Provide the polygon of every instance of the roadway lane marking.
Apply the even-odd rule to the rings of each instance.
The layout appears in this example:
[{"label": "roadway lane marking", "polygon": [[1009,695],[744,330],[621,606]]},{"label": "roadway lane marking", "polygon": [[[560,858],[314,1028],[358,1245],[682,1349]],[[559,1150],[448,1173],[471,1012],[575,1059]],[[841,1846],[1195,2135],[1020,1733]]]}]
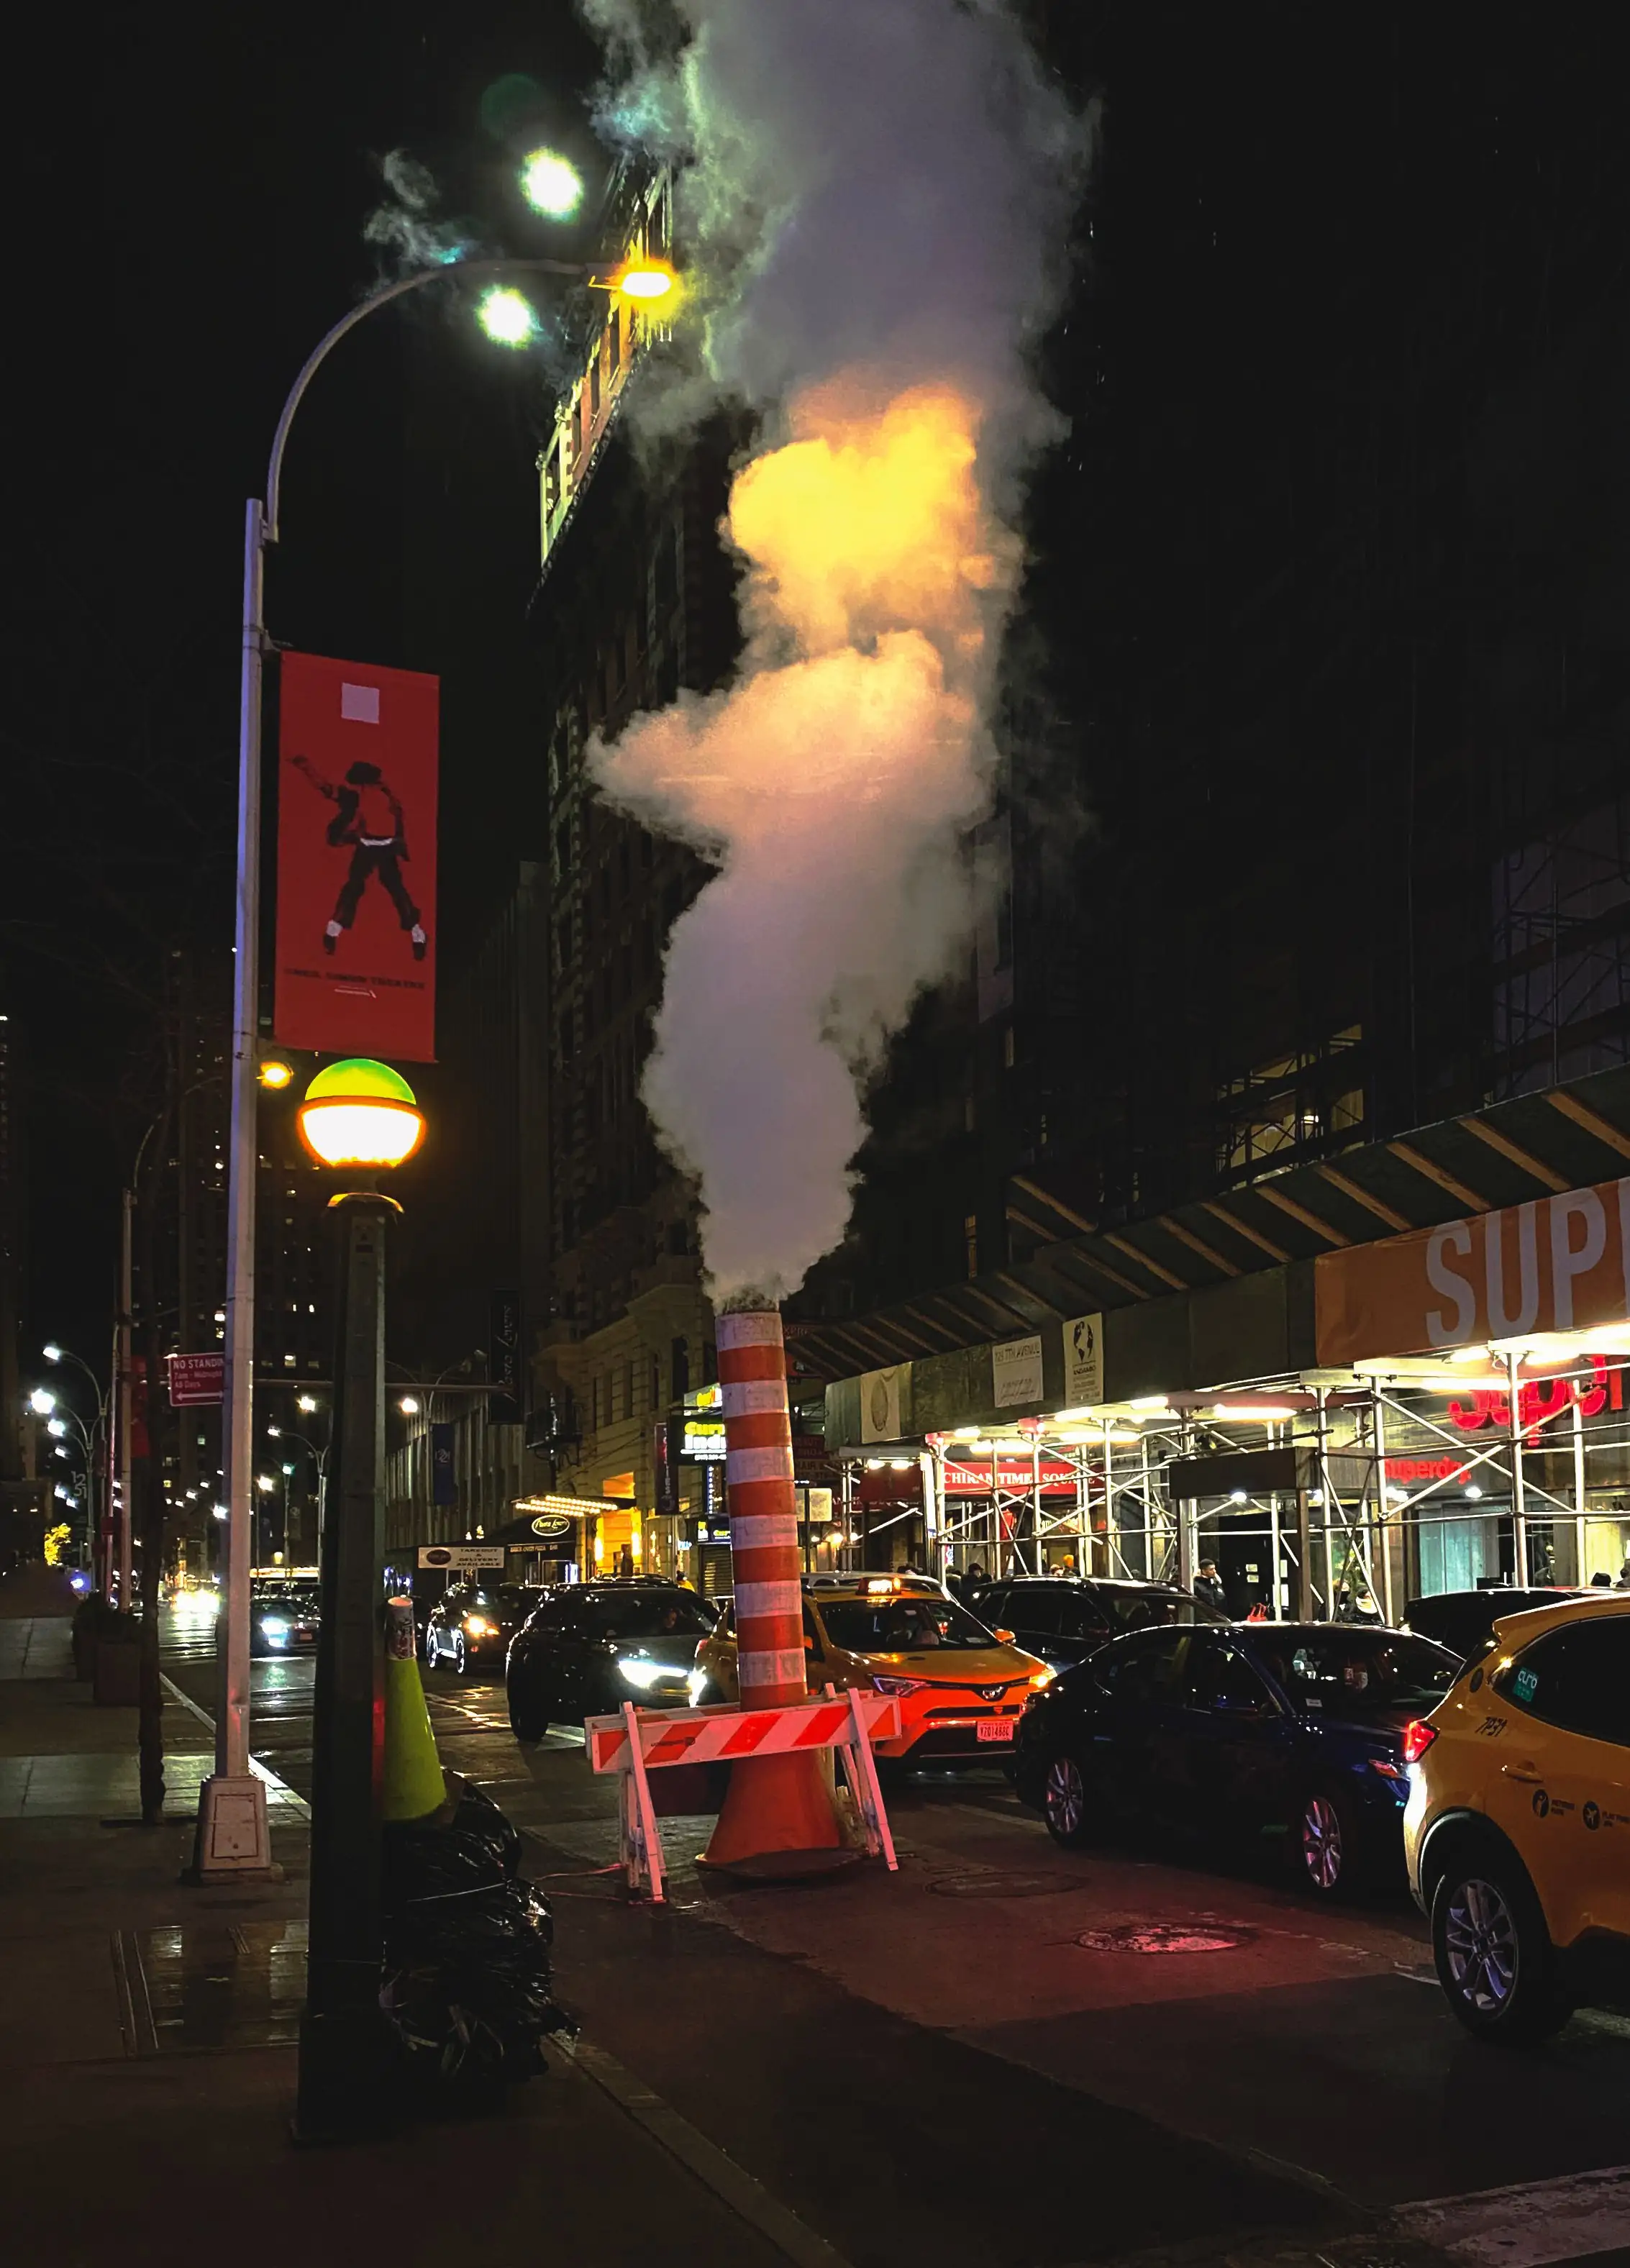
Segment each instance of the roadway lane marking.
[{"label": "roadway lane marking", "polygon": [[796,2268],[850,2268],[845,2257],[719,2146],[609,2053],[579,2037],[571,2045],[555,2038],[545,2042],[545,2056],[560,2070],[575,2070],[601,2088],[638,2124],[739,2217],[765,2237]]},{"label": "roadway lane marking", "polygon": [[1398,2209],[1389,2220],[1392,2232],[1433,2246],[1474,2268],[1546,2268],[1546,2264],[1575,2260],[1624,2247],[1630,2227],[1630,2166],[1620,2166],[1454,2198],[1419,2201]]},{"label": "roadway lane marking", "polygon": [[[311,1806],[278,1776],[253,1756],[249,1761],[251,1772],[266,1782],[269,1793],[276,1794],[287,1808],[309,1820]],[[161,1673],[161,1683],[172,1698],[214,1733],[215,1719],[188,1695],[166,1675]]]}]

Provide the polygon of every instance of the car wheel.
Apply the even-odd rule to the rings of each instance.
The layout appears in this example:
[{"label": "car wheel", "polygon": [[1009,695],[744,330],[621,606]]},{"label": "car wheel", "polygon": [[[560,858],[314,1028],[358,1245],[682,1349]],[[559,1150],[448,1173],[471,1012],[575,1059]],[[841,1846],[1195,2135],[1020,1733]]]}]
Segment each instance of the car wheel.
[{"label": "car wheel", "polygon": [[1521,2045],[1547,2037],[1567,2021],[1572,2008],[1557,1984],[1554,1953],[1537,1897],[1521,1868],[1507,1859],[1473,1856],[1449,1867],[1432,1902],[1434,1958],[1439,1978],[1454,2014],[1469,2031],[1489,2041]]},{"label": "car wheel", "polygon": [[463,1634],[458,1631],[454,1636],[453,1656],[453,1665],[454,1674],[461,1678],[468,1675],[468,1668],[467,1651]]},{"label": "car wheel", "polygon": [[511,1730],[518,1741],[530,1744],[542,1741],[549,1728],[548,1712],[540,1711],[535,1705],[529,1706],[524,1699],[518,1696],[512,1687],[506,1695]]},{"label": "car wheel", "polygon": [[1098,1824],[1096,1807],[1080,1760],[1067,1751],[1062,1751],[1049,1760],[1043,1780],[1042,1808],[1047,1830],[1053,1841],[1064,1848],[1082,1848],[1095,1838]]},{"label": "car wheel", "polygon": [[439,1656],[434,1630],[427,1624],[424,1638],[424,1657],[427,1669],[433,1669],[438,1667]]},{"label": "car wheel", "polygon": [[1350,1894],[1358,1887],[1362,1873],[1359,1825],[1352,1805],[1343,1793],[1326,1785],[1309,1792],[1292,1824],[1291,1853],[1302,1885],[1321,1897],[1334,1899]]}]

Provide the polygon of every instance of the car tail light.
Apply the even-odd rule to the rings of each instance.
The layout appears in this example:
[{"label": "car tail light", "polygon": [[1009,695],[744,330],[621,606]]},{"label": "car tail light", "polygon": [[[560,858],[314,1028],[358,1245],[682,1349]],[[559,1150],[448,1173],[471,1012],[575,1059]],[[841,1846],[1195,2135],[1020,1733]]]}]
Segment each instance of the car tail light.
[{"label": "car tail light", "polygon": [[1412,1764],[1419,1761],[1438,1736],[1436,1729],[1426,1721],[1412,1720],[1405,1727],[1402,1738],[1402,1751],[1405,1763]]}]

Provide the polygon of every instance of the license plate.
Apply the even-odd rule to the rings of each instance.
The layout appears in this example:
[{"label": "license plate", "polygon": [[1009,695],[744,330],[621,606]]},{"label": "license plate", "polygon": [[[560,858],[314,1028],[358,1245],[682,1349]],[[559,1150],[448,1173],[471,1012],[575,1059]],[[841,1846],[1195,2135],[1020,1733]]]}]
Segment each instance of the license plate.
[{"label": "license plate", "polygon": [[1014,1720],[1011,1719],[980,1720],[977,1727],[977,1739],[980,1742],[1012,1742],[1014,1732]]}]

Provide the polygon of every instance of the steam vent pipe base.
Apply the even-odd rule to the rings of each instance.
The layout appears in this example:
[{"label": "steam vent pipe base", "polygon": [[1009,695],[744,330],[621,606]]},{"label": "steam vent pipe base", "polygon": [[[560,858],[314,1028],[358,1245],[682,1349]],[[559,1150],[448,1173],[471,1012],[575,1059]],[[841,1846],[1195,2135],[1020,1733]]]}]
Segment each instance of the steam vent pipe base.
[{"label": "steam vent pipe base", "polygon": [[[807,1698],[797,1510],[781,1318],[775,1309],[738,1309],[718,1315],[719,1374],[723,1400],[741,1706],[744,1709],[792,1705]],[[778,1755],[735,1763],[717,1826],[699,1864],[749,1881],[798,1881],[835,1871],[859,1859],[844,1837],[818,1756]]]}]

